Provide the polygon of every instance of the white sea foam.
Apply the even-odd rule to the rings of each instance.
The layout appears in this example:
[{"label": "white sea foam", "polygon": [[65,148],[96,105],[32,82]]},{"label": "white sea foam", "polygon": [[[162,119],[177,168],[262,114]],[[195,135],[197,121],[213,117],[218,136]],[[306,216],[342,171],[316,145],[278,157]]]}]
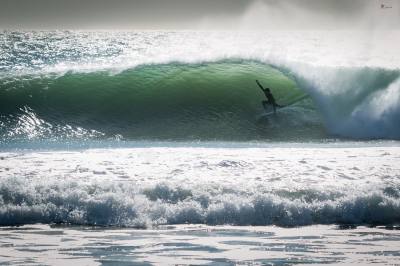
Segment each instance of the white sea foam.
[{"label": "white sea foam", "polygon": [[389,70],[365,68],[340,68],[314,67],[302,64],[291,64],[290,68],[293,72],[293,74],[299,85],[311,96],[321,112],[324,118],[324,122],[330,133],[353,138],[394,138],[396,139],[400,137],[400,122],[399,118],[400,108],[400,92],[399,71],[395,70],[389,71]]},{"label": "white sea foam", "polygon": [[400,222],[400,191],[398,158],[400,153],[399,148],[370,148],[341,149],[325,148],[218,149],[210,148],[151,148],[91,150],[81,152],[1,153],[0,184],[0,220],[2,225],[38,223],[66,223],[150,227],[154,225],[192,223],[250,225],[272,225],[290,226],[314,224],[396,224]]},{"label": "white sea foam", "polygon": [[[388,85],[387,87],[373,93],[359,105],[354,110],[346,126],[354,131],[358,127],[359,129],[366,128],[361,126],[366,124],[368,128],[367,135],[373,134],[377,136],[382,135],[387,135],[395,138],[400,130],[400,78]],[[362,135],[362,131],[358,131],[357,135]]]}]

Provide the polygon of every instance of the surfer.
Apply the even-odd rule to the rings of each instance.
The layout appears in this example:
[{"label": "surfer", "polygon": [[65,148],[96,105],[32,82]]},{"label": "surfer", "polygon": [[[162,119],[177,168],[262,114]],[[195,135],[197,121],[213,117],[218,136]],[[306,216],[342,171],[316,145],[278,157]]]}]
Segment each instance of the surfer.
[{"label": "surfer", "polygon": [[265,95],[267,99],[267,101],[262,101],[262,102],[264,109],[266,109],[266,105],[272,105],[274,113],[276,113],[276,107],[284,107],[276,103],[275,99],[271,92],[269,88],[263,88],[263,87],[257,79],[256,82]]}]

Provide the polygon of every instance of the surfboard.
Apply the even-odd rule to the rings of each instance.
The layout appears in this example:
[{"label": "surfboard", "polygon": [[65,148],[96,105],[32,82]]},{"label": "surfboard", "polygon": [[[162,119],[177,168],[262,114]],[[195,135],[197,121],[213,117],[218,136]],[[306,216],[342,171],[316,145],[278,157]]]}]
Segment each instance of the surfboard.
[{"label": "surfboard", "polygon": [[[263,115],[270,115],[275,113],[273,108],[272,105],[269,105],[264,108],[265,112],[264,111]],[[276,113],[278,113],[278,112],[288,106],[284,106],[282,107],[276,107]]]},{"label": "surfboard", "polygon": [[258,120],[259,119],[264,117],[265,118],[272,115],[277,114],[283,109],[287,108],[289,106],[277,107],[276,110],[276,114],[274,111],[272,105],[265,106],[265,111],[261,114],[258,116]]}]

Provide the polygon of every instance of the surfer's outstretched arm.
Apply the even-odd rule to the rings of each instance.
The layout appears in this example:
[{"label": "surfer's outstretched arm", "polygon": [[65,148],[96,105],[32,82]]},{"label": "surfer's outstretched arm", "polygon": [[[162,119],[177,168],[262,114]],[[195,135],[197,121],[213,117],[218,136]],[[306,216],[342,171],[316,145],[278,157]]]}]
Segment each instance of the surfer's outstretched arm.
[{"label": "surfer's outstretched arm", "polygon": [[258,80],[256,80],[257,85],[259,86],[262,91],[264,91],[264,89]]}]

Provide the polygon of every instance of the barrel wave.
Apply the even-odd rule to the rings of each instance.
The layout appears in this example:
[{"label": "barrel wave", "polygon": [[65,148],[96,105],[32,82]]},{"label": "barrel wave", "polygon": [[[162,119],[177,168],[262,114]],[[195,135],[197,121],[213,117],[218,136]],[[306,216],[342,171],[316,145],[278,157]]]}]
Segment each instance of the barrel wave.
[{"label": "barrel wave", "polygon": [[[226,32],[90,32],[71,31],[41,32],[11,32],[5,31],[0,34],[0,110],[0,139],[4,144],[15,141],[114,138],[130,140],[161,140],[294,141],[330,139],[400,139],[400,75],[396,50],[381,53],[381,49],[370,49],[367,56],[364,50],[356,48],[338,40],[353,39],[355,33],[338,32],[329,34],[309,32],[242,33],[238,35]],[[256,78],[271,89],[278,103],[290,106],[280,110],[277,116],[259,118],[264,111],[260,102],[266,99],[255,83]],[[363,42],[360,34],[359,47],[369,47],[370,42]],[[397,35],[383,35],[391,38]]]},{"label": "barrel wave", "polygon": [[[0,92],[1,133],[3,141],[42,139],[95,139],[114,138],[130,140],[208,140],[241,141],[255,140],[288,141],[320,140],[330,138],[375,139],[400,139],[400,71],[374,68],[327,68],[296,64],[270,64],[249,60],[230,59],[218,61],[190,64],[186,63],[148,64],[126,69],[117,73],[101,71],[55,73],[2,77]],[[271,89],[278,103],[287,106],[275,116],[262,117],[264,96],[255,83],[256,78]]]},{"label": "barrel wave", "polygon": [[[1,132],[3,141],[22,139],[99,138],[121,137],[126,139],[173,140],[289,140],[322,139],[333,137],[372,139],[377,138],[400,139],[400,85],[399,70],[391,70],[364,68],[319,68],[301,65],[281,66],[246,60],[223,60],[223,61],[189,64],[178,63],[143,65],[116,73],[97,71],[87,73],[69,72],[62,75],[50,74],[2,78],[0,93]],[[260,117],[263,112],[261,102],[264,96],[255,83],[256,78],[270,87],[279,104],[289,106],[280,111],[278,116]]]},{"label": "barrel wave", "polygon": [[[25,138],[30,134],[31,138],[70,136],[82,136],[71,132],[84,132],[83,136],[104,137],[121,136],[128,139],[195,140],[238,140],[302,138],[306,136],[321,137],[322,127],[311,102],[303,91],[297,88],[296,82],[272,66],[250,61],[231,61],[213,63],[146,65],[114,74],[105,71],[101,72],[82,73],[70,72],[60,76],[30,76],[1,80],[1,95],[2,135],[15,138]],[[258,118],[263,112],[261,102],[265,97],[254,82],[259,79],[271,88],[279,104],[292,106],[275,117],[263,119]],[[290,134],[284,132],[289,126],[293,129]],[[311,113],[307,118],[306,112]],[[305,127],[308,123],[312,127]]]}]

